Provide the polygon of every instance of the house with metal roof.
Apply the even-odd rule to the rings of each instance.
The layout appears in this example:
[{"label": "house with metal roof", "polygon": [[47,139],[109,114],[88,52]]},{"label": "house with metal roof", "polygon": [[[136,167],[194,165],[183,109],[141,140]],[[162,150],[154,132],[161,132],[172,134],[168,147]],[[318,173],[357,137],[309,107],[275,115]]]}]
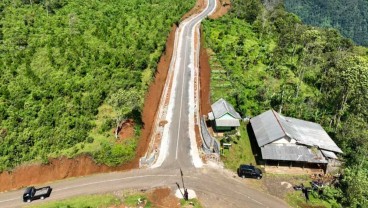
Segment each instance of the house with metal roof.
[{"label": "house with metal roof", "polygon": [[211,106],[212,112],[208,113],[208,118],[213,122],[214,126],[217,131],[228,131],[240,126],[240,121],[241,117],[238,112],[236,112],[233,106],[229,103],[223,99],[221,98],[213,104]]},{"label": "house with metal roof", "polygon": [[299,162],[306,163],[324,164],[327,165],[332,160],[337,158],[336,153],[343,153],[342,151],[319,124],[294,118],[286,117],[279,114],[273,110],[270,110],[250,119],[250,122],[254,132],[258,145],[260,148],[263,160]]}]

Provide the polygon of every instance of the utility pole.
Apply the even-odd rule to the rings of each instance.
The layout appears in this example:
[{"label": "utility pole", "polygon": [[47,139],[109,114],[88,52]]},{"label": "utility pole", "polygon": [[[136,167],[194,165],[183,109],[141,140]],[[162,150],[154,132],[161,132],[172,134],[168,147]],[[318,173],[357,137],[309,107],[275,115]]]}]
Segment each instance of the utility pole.
[{"label": "utility pole", "polygon": [[181,177],[184,190],[185,190],[184,182],[183,177],[183,173],[181,169],[180,167],[180,169]]},{"label": "utility pole", "polygon": [[[181,169],[180,167],[180,170],[181,176],[184,192],[184,194],[182,193],[184,200],[187,201],[188,199],[188,192],[186,188],[185,187],[183,177],[183,173]],[[178,184],[178,183],[176,184],[178,185],[180,192],[181,192],[180,188]]]}]

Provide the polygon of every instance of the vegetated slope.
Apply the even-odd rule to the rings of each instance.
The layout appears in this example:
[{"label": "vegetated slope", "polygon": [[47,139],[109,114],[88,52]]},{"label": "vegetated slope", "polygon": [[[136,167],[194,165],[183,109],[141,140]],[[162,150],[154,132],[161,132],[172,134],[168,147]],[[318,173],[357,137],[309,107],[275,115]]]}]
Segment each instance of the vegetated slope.
[{"label": "vegetated slope", "polygon": [[[166,39],[172,25],[180,19],[182,15],[193,7],[195,1],[165,0],[134,0],[88,1],[81,0],[39,1],[5,0],[0,2],[0,171],[8,169],[27,161],[41,160],[46,161],[49,155],[58,156],[68,149],[75,153],[87,146],[90,152],[101,162],[106,162],[111,165],[126,161],[134,157],[135,138],[117,145],[113,142],[103,142],[103,138],[113,137],[112,130],[116,119],[133,118],[139,123],[144,94],[154,74],[158,60],[165,46]],[[97,117],[101,104],[106,113]]]},{"label": "vegetated slope", "polygon": [[285,0],[284,2],[287,10],[296,14],[306,23],[316,26],[325,27],[332,27],[337,29],[346,37],[352,38],[357,43],[361,45],[368,46],[368,0],[355,0],[351,1],[339,0]]},{"label": "vegetated slope", "polygon": [[281,112],[285,115],[319,123],[323,126],[343,150],[345,163],[344,177],[338,189],[326,189],[324,198],[332,203],[340,203],[346,206],[367,206],[368,164],[366,157],[368,153],[368,63],[367,48],[355,46],[352,41],[343,37],[335,29],[324,29],[303,25],[298,17],[285,11],[282,5],[262,4],[260,0],[243,1],[239,0],[233,0],[231,13],[217,20],[207,20],[203,23],[207,46],[213,50],[211,58],[212,73],[211,77],[212,101],[217,100],[221,96],[230,101],[243,116],[254,116],[271,108]]}]

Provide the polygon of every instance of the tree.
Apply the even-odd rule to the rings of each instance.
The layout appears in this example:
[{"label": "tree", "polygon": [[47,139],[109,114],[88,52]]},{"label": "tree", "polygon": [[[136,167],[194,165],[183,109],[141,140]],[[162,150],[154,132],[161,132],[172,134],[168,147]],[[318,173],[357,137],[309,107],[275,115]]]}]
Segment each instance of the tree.
[{"label": "tree", "polygon": [[355,166],[356,167],[345,168],[344,171],[344,177],[342,181],[342,183],[344,191],[346,198],[343,199],[343,202],[347,205],[351,207],[364,207],[368,206],[368,188],[367,190],[368,182],[368,169]]}]

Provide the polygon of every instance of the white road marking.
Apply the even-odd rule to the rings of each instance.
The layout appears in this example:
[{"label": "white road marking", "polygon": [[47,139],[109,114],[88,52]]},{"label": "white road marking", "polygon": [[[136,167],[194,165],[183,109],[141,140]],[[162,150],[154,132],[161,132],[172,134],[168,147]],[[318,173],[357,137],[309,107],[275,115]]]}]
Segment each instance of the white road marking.
[{"label": "white road marking", "polygon": [[0,203],[12,201],[19,200],[21,198],[14,198],[12,199],[11,199],[0,201]]},{"label": "white road marking", "polygon": [[[184,83],[185,78],[186,66],[184,66],[184,69],[182,75],[182,81],[181,98],[180,102],[179,119],[178,130],[177,137],[176,154],[175,160],[176,159],[177,161],[178,157],[178,149],[180,137],[179,137],[181,125],[182,108],[184,87],[185,86]],[[187,45],[189,44],[184,44],[184,59],[183,64],[186,63],[187,57]],[[182,30],[185,31],[185,28]]]},{"label": "white road marking", "polygon": [[98,184],[110,182],[122,181],[123,180],[139,178],[154,177],[178,177],[178,175],[144,175],[142,176],[134,176],[122,178],[114,179],[107,180],[94,182],[88,183],[83,184],[69,187],[65,188],[63,188],[55,190],[55,192],[61,191],[64,190],[72,189],[86,186]]},{"label": "white road marking", "polygon": [[[92,185],[104,183],[120,181],[125,180],[137,178],[155,177],[178,177],[178,175],[145,175],[141,176],[134,176],[122,178],[106,180],[94,182],[77,185],[64,188],[56,189],[55,189],[51,192],[58,192],[60,191],[73,189],[87,186]],[[18,200],[21,198],[11,198],[13,199],[9,199],[0,201],[0,203],[1,203]],[[195,177],[188,177],[190,178],[197,178]],[[189,176],[185,176],[187,177]]]},{"label": "white road marking", "polygon": [[[194,15],[184,20],[180,25],[175,36],[175,41],[173,57],[172,58],[169,71],[173,70],[173,78],[172,87],[169,93],[170,95],[170,100],[167,109],[166,119],[169,123],[163,129],[161,142],[159,154],[157,159],[155,162],[150,168],[156,168],[160,167],[167,158],[169,152],[169,148],[170,144],[174,138],[174,135],[170,135],[170,130],[172,126],[172,121],[174,112],[173,111],[175,103],[174,102],[176,96],[175,91],[177,84],[179,76],[180,63],[185,63],[186,61],[182,62],[180,58],[184,54],[181,54],[181,50],[183,47],[188,47],[187,44],[184,46],[182,45],[189,41],[186,40],[193,38],[194,32],[194,27],[199,24],[202,20],[208,16],[204,14],[209,11],[210,2],[208,1],[205,9],[199,14]],[[189,137],[191,145],[191,150],[189,154],[192,156],[192,161],[194,166],[198,168],[202,166],[202,161],[200,161],[199,154],[195,153],[194,148],[197,149],[195,138],[192,140],[191,131],[194,131],[194,128],[189,127]],[[180,139],[179,138],[181,126],[182,105],[180,108],[180,114],[176,148],[175,157],[176,161],[178,158],[178,151]],[[216,6],[216,1],[211,3],[215,3],[215,5],[210,12],[211,13],[215,10]],[[185,35],[185,28],[189,28],[189,34],[188,31]],[[189,92],[189,97],[194,93]],[[181,97],[181,106],[182,104],[183,97]],[[187,48],[186,48],[184,53],[187,53]],[[182,91],[183,93],[184,86],[182,86]],[[196,135],[194,132],[192,134]]]}]

